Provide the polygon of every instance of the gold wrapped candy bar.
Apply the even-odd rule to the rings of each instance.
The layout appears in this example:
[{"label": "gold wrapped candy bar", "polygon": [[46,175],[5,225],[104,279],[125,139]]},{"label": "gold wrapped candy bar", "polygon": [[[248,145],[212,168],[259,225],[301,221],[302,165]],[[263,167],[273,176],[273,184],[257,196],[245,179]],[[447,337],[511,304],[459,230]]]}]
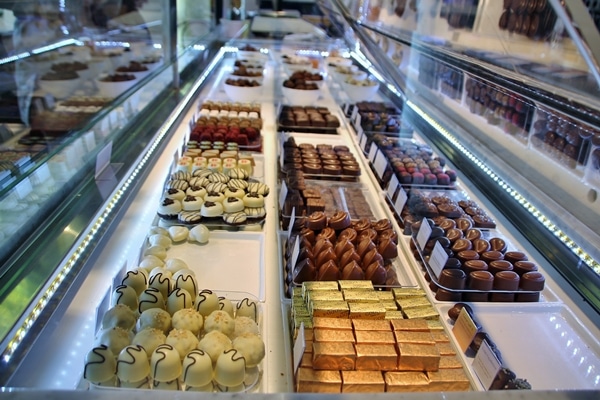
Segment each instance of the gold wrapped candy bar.
[{"label": "gold wrapped candy bar", "polygon": [[365,289],[374,290],[374,288],[371,281],[369,280],[340,280],[337,284],[339,288],[339,290],[344,291],[350,289]]},{"label": "gold wrapped candy bar", "polygon": [[463,370],[464,369],[441,369],[437,371],[427,372],[427,375],[430,381],[430,386],[432,390],[439,391],[467,391],[471,390],[471,385],[468,378]]},{"label": "gold wrapped candy bar", "polygon": [[313,368],[317,370],[354,370],[355,368],[356,355],[353,343],[343,342],[313,342]]},{"label": "gold wrapped candy bar", "polygon": [[397,370],[398,358],[395,345],[385,344],[362,344],[358,343],[355,344],[356,354],[356,370],[392,371]]},{"label": "gold wrapped candy bar", "polygon": [[389,311],[399,311],[397,305],[397,303],[393,300],[387,301],[389,300],[385,300],[381,301],[380,299],[380,302],[386,310],[386,312]]},{"label": "gold wrapped candy bar", "polygon": [[419,318],[428,319],[439,319],[439,313],[434,309],[432,305],[427,305],[429,306],[416,307],[402,310],[405,316],[409,319]]},{"label": "gold wrapped candy bar", "polygon": [[384,376],[386,392],[422,392],[429,391],[429,378],[422,372],[385,372]]},{"label": "gold wrapped candy bar", "polygon": [[403,343],[420,344],[434,346],[435,342],[430,332],[425,332],[403,331],[394,331],[395,338],[398,343]]},{"label": "gold wrapped candy bar", "polygon": [[433,331],[435,332],[431,332],[431,333],[433,340],[437,343],[445,343],[450,341],[448,335],[443,331]]},{"label": "gold wrapped candy bar", "polygon": [[337,330],[352,330],[352,320],[348,319],[335,318],[321,317],[313,317],[313,328],[319,328]]},{"label": "gold wrapped candy bar", "polygon": [[452,356],[456,355],[456,352],[454,348],[451,343],[447,342],[441,342],[436,344],[438,350],[441,356]]},{"label": "gold wrapped candy bar", "polygon": [[402,319],[404,318],[402,311],[398,310],[386,310],[386,313],[384,318],[387,320],[391,320]]},{"label": "gold wrapped candy bar", "polygon": [[341,391],[342,382],[340,372],[336,370],[316,370],[302,367],[298,369],[296,387],[296,391],[300,393],[340,393]]},{"label": "gold wrapped candy bar", "polygon": [[413,308],[418,308],[426,306],[431,306],[431,303],[427,297],[415,297],[417,298],[412,298],[396,299],[397,307],[403,311]]},{"label": "gold wrapped candy bar", "polygon": [[426,320],[428,326],[431,332],[432,331],[444,331],[444,329],[442,323],[438,320],[440,319],[433,319],[429,320]]},{"label": "gold wrapped candy bar", "polygon": [[385,320],[376,320],[356,319],[352,319],[352,326],[355,331],[387,331],[387,332],[391,331],[391,326],[389,321]]},{"label": "gold wrapped candy bar", "polygon": [[313,330],[315,342],[346,342],[355,343],[355,338],[353,332],[350,330],[336,330],[320,328],[314,328]]},{"label": "gold wrapped candy bar", "polygon": [[348,303],[354,303],[358,302],[367,303],[381,303],[379,298],[374,290],[358,289],[347,289],[342,291],[343,297]]},{"label": "gold wrapped candy bar", "polygon": [[305,297],[306,303],[307,305],[315,301],[344,301],[344,297],[342,292],[336,291],[309,291]]},{"label": "gold wrapped candy bar", "polygon": [[419,288],[393,288],[392,291],[393,294],[395,299],[411,298],[418,297],[426,297],[426,295],[425,291]]},{"label": "gold wrapped candy bar", "polygon": [[403,371],[437,371],[439,368],[440,354],[436,346],[406,343],[397,343],[399,354],[398,370]]},{"label": "gold wrapped candy bar", "polygon": [[354,334],[356,339],[356,343],[361,343],[384,344],[395,344],[396,342],[393,332],[389,331],[388,332],[382,331],[367,331],[364,330],[360,331],[355,331]]},{"label": "gold wrapped candy bar", "polygon": [[316,317],[344,318],[348,318],[349,314],[349,309],[348,304],[344,301],[327,301],[314,301],[309,304],[309,310],[313,318]]},{"label": "gold wrapped candy bar", "polygon": [[464,367],[463,366],[457,356],[453,355],[449,355],[451,356],[441,356],[440,358],[439,369],[461,369]]},{"label": "gold wrapped candy bar", "polygon": [[395,320],[390,321],[393,331],[406,331],[425,332],[429,332],[430,329],[427,321],[423,319],[399,319]]},{"label": "gold wrapped candy bar", "polygon": [[302,298],[305,299],[309,291],[339,291],[338,284],[332,281],[307,281],[302,283]]},{"label": "gold wrapped candy bar", "polygon": [[375,292],[381,301],[392,301],[392,303],[395,299],[394,294],[392,291],[378,290],[379,291],[375,291]]},{"label": "gold wrapped candy bar", "polygon": [[342,381],[342,393],[371,393],[384,392],[385,388],[385,384],[382,373],[379,371],[341,371]]},{"label": "gold wrapped candy bar", "polygon": [[364,319],[384,319],[385,315],[385,310],[383,306],[379,303],[348,303],[349,310],[349,314],[351,318]]}]

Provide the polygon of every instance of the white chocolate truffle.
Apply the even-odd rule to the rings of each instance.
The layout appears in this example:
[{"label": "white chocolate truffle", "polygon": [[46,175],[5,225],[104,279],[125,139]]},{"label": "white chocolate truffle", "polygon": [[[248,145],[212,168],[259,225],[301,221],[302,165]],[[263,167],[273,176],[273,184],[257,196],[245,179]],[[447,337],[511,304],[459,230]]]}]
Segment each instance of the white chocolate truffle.
[{"label": "white chocolate truffle", "polygon": [[[89,382],[96,383],[105,382],[115,377],[116,373],[116,357],[106,345],[101,345],[94,348],[88,352],[85,358],[85,365],[83,377]],[[212,365],[211,367],[211,373],[212,371]]]},{"label": "white chocolate truffle", "polygon": [[189,233],[189,237],[191,241],[196,241],[201,244],[204,244],[208,242],[210,233],[209,229],[204,225],[200,224],[190,229]]},{"label": "white chocolate truffle", "polygon": [[172,319],[172,324],[173,328],[178,329],[186,329],[197,335],[199,334],[203,327],[203,317],[200,313],[195,310],[191,308],[186,308],[178,311],[173,314]]},{"label": "white chocolate truffle", "polygon": [[188,228],[181,226],[172,226],[168,228],[168,229],[169,234],[174,243],[175,242],[180,242],[188,239],[189,232]]},{"label": "white chocolate truffle", "polygon": [[167,311],[163,309],[157,308],[153,308],[145,311],[141,314],[139,319],[140,329],[151,328],[155,328],[160,330],[166,334],[171,329],[172,319],[171,315]]},{"label": "white chocolate truffle", "polygon": [[230,349],[222,353],[218,358],[215,366],[214,375],[214,380],[220,385],[231,387],[239,386],[244,382],[246,365],[245,360],[241,353],[234,349]]},{"label": "white chocolate truffle", "polygon": [[156,234],[148,236],[148,242],[151,246],[155,246],[160,247],[165,249],[169,249],[172,245],[172,241],[170,237],[167,232],[167,235]]},{"label": "white chocolate truffle", "polygon": [[138,269],[136,270],[131,270],[127,271],[121,283],[123,285],[129,286],[133,288],[136,292],[138,296],[147,288],[148,284],[148,274],[142,269]]},{"label": "white chocolate truffle", "polygon": [[133,332],[123,329],[119,327],[114,327],[112,328],[105,329],[99,332],[96,338],[95,343],[96,346],[105,345],[109,348],[114,355],[118,355],[123,348],[131,344],[131,340],[133,339]]},{"label": "white chocolate truffle", "polygon": [[159,290],[163,296],[163,298],[167,298],[172,286],[172,282],[168,271],[163,271],[157,272],[152,276],[150,277],[149,282],[149,287],[155,288]]},{"label": "white chocolate truffle", "polygon": [[129,331],[133,329],[136,323],[137,319],[135,312],[126,305],[122,304],[117,304],[105,312],[102,319],[102,329],[106,329],[114,327],[119,327]]},{"label": "white chocolate truffle", "polygon": [[122,349],[118,356],[117,365],[117,375],[121,382],[140,382],[148,377],[150,370],[149,360],[145,350],[140,345],[131,345]]},{"label": "white chocolate truffle", "polygon": [[131,344],[135,345],[139,345],[143,347],[150,358],[155,348],[162,344],[166,343],[166,336],[162,330],[148,327],[137,332],[133,339]]},{"label": "white chocolate truffle", "polygon": [[255,301],[248,298],[244,298],[237,304],[236,308],[236,312],[235,314],[236,318],[240,316],[245,316],[249,317],[258,323],[258,306]]},{"label": "white chocolate truffle", "polygon": [[152,271],[155,268],[164,266],[164,261],[153,255],[147,255],[149,256],[144,256],[142,260],[140,262],[139,267],[144,269],[148,272]]},{"label": "white chocolate truffle", "polygon": [[257,323],[251,318],[244,316],[239,316],[234,319],[235,324],[235,328],[233,336],[234,338],[241,335],[245,333],[252,333],[258,335],[259,333],[259,328]]},{"label": "white chocolate truffle", "polygon": [[151,279],[156,275],[160,273],[170,278],[172,277],[172,273],[165,268],[163,267],[156,267],[150,271],[149,275],[149,279]]},{"label": "white chocolate truffle", "polygon": [[187,264],[184,260],[177,258],[169,258],[165,260],[165,268],[173,274],[174,274],[180,270],[185,269],[189,269],[189,268]]},{"label": "white chocolate truffle", "polygon": [[232,341],[233,347],[241,353],[245,359],[247,368],[252,368],[256,366],[261,362],[265,355],[265,347],[264,342],[258,334],[247,332],[238,336]]},{"label": "white chocolate truffle", "polygon": [[124,285],[118,285],[114,290],[112,296],[112,304],[122,304],[128,306],[131,310],[137,311],[138,307],[138,296],[134,288]]},{"label": "white chocolate truffle", "polygon": [[211,358],[207,353],[198,349],[196,349],[189,352],[183,359],[183,366],[182,379],[186,387],[194,387],[201,388],[211,384],[211,388],[212,390],[213,367]]},{"label": "white chocolate truffle", "polygon": [[172,315],[178,311],[187,308],[191,308],[193,305],[193,299],[191,295],[187,290],[179,288],[174,288],[167,298],[166,306],[167,312]]},{"label": "white chocolate truffle", "polygon": [[183,359],[188,352],[196,348],[199,342],[198,338],[194,335],[191,331],[183,329],[174,329],[169,332],[166,340],[166,344],[170,344],[172,346],[178,351],[181,359]]},{"label": "white chocolate truffle", "polygon": [[166,248],[165,248],[161,246],[153,245],[144,249],[143,255],[145,256],[152,255],[162,260],[166,260],[167,253]]},{"label": "white chocolate truffle", "polygon": [[214,364],[221,353],[232,348],[232,344],[231,339],[222,333],[218,331],[211,331],[204,335],[200,340],[197,346],[197,349],[202,350],[208,354]]},{"label": "white chocolate truffle", "polygon": [[176,272],[173,276],[174,288],[180,288],[186,290],[189,294],[193,296],[192,302],[194,300],[198,292],[198,286],[197,281],[195,277],[195,273],[189,269],[183,269]]},{"label": "white chocolate truffle", "polygon": [[151,376],[154,381],[163,382],[170,382],[177,379],[181,375],[182,369],[182,364],[179,352],[170,344],[162,344],[155,349],[152,353],[150,361],[151,367]]},{"label": "white chocolate truffle", "polygon": [[207,289],[203,289],[205,290],[200,291],[196,298],[195,303],[196,310],[205,317],[209,315],[214,311],[219,309],[219,298],[215,293]]},{"label": "white chocolate truffle", "polygon": [[235,324],[234,320],[226,311],[216,310],[206,317],[204,323],[204,328],[205,332],[216,330],[221,332],[229,337],[233,335],[235,328]]},{"label": "white chocolate truffle", "polygon": [[152,226],[149,231],[149,235],[158,234],[168,236],[169,234],[167,230],[167,229],[157,226]]},{"label": "white chocolate truffle", "polygon": [[165,300],[160,290],[153,287],[149,287],[140,294],[138,311],[140,314],[149,309],[155,308],[164,309],[166,308]]},{"label": "white chocolate truffle", "polygon": [[219,301],[219,309],[228,313],[233,319],[234,315],[234,308],[233,303],[229,299],[225,297],[220,296],[218,297]]}]

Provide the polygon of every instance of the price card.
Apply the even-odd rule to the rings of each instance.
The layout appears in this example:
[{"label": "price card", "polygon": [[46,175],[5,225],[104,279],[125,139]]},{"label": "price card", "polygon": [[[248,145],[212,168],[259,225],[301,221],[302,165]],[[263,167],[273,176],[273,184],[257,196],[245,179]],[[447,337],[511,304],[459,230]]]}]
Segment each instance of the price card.
[{"label": "price card", "polygon": [[424,249],[426,244],[430,237],[432,230],[431,226],[429,224],[425,218],[423,218],[420,229],[419,230],[416,237],[417,244],[419,245],[421,249]]},{"label": "price card", "polygon": [[288,191],[287,186],[285,180],[282,181],[278,202],[279,204],[279,209],[282,210],[284,206],[284,203],[287,196]]},{"label": "price card", "polygon": [[452,330],[453,334],[454,334],[459,346],[463,352],[466,352],[473,340],[478,330],[478,329],[470,314],[469,314],[464,307],[460,312]]},{"label": "price card", "polygon": [[397,198],[394,204],[394,208],[398,215],[401,215],[402,210],[407,201],[408,196],[406,190],[401,186],[400,185],[398,193]]},{"label": "price card", "polygon": [[349,115],[350,103],[345,103],[343,109],[344,115],[347,116]]},{"label": "price card", "polygon": [[359,129],[362,131],[363,131],[362,124],[361,126],[362,120],[362,116],[359,114],[357,114],[354,121],[354,125],[357,130]]},{"label": "price card", "polygon": [[351,121],[355,121],[356,115],[358,115],[358,107],[355,105],[352,111],[351,118],[350,116]]},{"label": "price card", "polygon": [[30,180],[28,177],[24,177],[15,187],[15,191],[19,198],[23,199],[29,195],[32,191],[32,185]]},{"label": "price card", "polygon": [[296,264],[298,256],[299,256],[299,238],[298,234],[295,238],[294,244],[291,256],[291,267],[294,268]]},{"label": "price card", "polygon": [[388,185],[386,190],[387,194],[387,196],[390,200],[390,202],[393,198],[396,191],[398,187],[399,183],[398,179],[395,174],[392,174]]},{"label": "price card", "polygon": [[490,346],[487,340],[483,340],[479,349],[473,361],[472,366],[475,373],[484,388],[485,387],[488,391],[501,368],[501,364],[496,355]]},{"label": "price card", "polygon": [[373,163],[375,171],[375,172],[380,179],[383,179],[385,171],[388,165],[388,161],[386,156],[381,152],[377,152]]},{"label": "price card", "polygon": [[110,163],[111,156],[112,152],[112,140],[99,152],[96,158],[95,178],[98,179],[101,174],[104,170]]},{"label": "price card", "polygon": [[89,131],[83,135],[83,139],[86,150],[89,152],[93,151],[95,149],[96,145],[95,135],[93,131]]},{"label": "price card", "polygon": [[374,144],[372,144],[370,150],[369,149],[368,160],[372,163],[374,163],[375,158],[378,152],[378,147]]},{"label": "price card", "polygon": [[293,357],[294,375],[296,372],[300,365],[305,349],[306,343],[305,338],[304,325],[303,321],[300,325],[294,344],[293,349]]},{"label": "price card", "polygon": [[359,147],[361,148],[363,152],[365,152],[367,151],[366,147],[367,143],[367,136],[363,133],[365,132],[361,132],[358,136]]},{"label": "price card", "polygon": [[434,246],[429,259],[429,265],[433,272],[436,278],[439,279],[440,274],[446,263],[449,256],[442,246],[438,241]]},{"label": "price card", "polygon": [[42,164],[33,174],[32,176],[37,184],[45,183],[46,181],[51,179],[51,175],[50,170],[47,164]]},{"label": "price card", "polygon": [[295,221],[295,207],[292,208],[292,209],[290,218],[287,231],[287,236],[288,242],[291,237],[292,232]]}]

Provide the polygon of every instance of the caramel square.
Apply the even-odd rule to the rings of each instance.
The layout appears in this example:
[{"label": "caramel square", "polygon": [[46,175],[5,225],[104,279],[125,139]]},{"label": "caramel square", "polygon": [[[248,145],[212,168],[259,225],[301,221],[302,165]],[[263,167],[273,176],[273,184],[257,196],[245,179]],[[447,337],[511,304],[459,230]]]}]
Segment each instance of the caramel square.
[{"label": "caramel square", "polygon": [[321,371],[303,367],[298,369],[296,387],[296,391],[300,393],[340,393],[341,391],[342,382],[340,372],[336,370],[325,370]]},{"label": "caramel square", "polygon": [[313,327],[316,328],[328,329],[337,330],[352,330],[352,321],[349,319],[339,318],[315,317],[313,317]]},{"label": "caramel square", "polygon": [[383,320],[385,315],[385,310],[380,303],[348,303],[349,310],[349,314],[351,318],[364,319],[379,319]]},{"label": "caramel square", "polygon": [[397,331],[408,331],[425,332],[429,332],[429,326],[426,320],[422,319],[399,319],[395,320],[391,320],[392,330]]},{"label": "caramel square", "polygon": [[352,330],[336,330],[320,328],[314,328],[314,342],[348,342],[353,343],[355,342],[355,338]]},{"label": "caramel square", "polygon": [[423,392],[430,391],[428,377],[422,372],[385,372],[384,376],[386,392]]},{"label": "caramel square", "polygon": [[371,331],[391,331],[391,326],[389,321],[385,320],[373,320],[357,319],[353,319],[352,324],[354,331],[362,331],[366,330]]},{"label": "caramel square", "polygon": [[429,379],[432,390],[439,391],[471,391],[471,384],[463,369],[441,369],[437,371],[426,372]]},{"label": "caramel square", "polygon": [[313,368],[319,370],[351,370],[355,369],[356,354],[355,352],[353,343],[345,342],[313,342]]},{"label": "caramel square", "polygon": [[403,371],[437,371],[439,368],[440,354],[436,346],[418,344],[402,343],[398,343],[399,357],[398,370]]},{"label": "caramel square", "polygon": [[406,343],[427,345],[434,346],[435,342],[430,332],[425,332],[403,331],[394,331],[395,338],[398,343]]},{"label": "caramel square", "polygon": [[382,373],[379,371],[341,371],[342,381],[342,393],[376,393],[385,391],[385,384]]},{"label": "caramel square", "polygon": [[395,344],[396,342],[394,335],[391,331],[386,332],[384,331],[369,331],[359,330],[354,333],[356,339],[356,343],[361,343],[384,344]]},{"label": "caramel square", "polygon": [[355,344],[356,352],[356,370],[387,371],[397,370],[398,357],[395,346],[390,344],[364,344],[358,343]]}]

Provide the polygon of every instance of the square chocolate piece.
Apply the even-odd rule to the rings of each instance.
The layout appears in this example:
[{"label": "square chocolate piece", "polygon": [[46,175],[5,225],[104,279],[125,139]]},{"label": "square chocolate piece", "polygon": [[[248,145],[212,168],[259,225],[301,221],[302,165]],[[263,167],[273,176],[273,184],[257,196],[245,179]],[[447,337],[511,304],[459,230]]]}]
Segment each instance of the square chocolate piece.
[{"label": "square chocolate piece", "polygon": [[310,368],[301,367],[298,370],[296,382],[296,391],[300,393],[340,393],[341,391],[342,382],[340,372],[336,370],[314,370]]},{"label": "square chocolate piece", "polygon": [[379,371],[341,371],[342,381],[342,393],[376,393],[385,391],[385,384],[382,373]]}]

